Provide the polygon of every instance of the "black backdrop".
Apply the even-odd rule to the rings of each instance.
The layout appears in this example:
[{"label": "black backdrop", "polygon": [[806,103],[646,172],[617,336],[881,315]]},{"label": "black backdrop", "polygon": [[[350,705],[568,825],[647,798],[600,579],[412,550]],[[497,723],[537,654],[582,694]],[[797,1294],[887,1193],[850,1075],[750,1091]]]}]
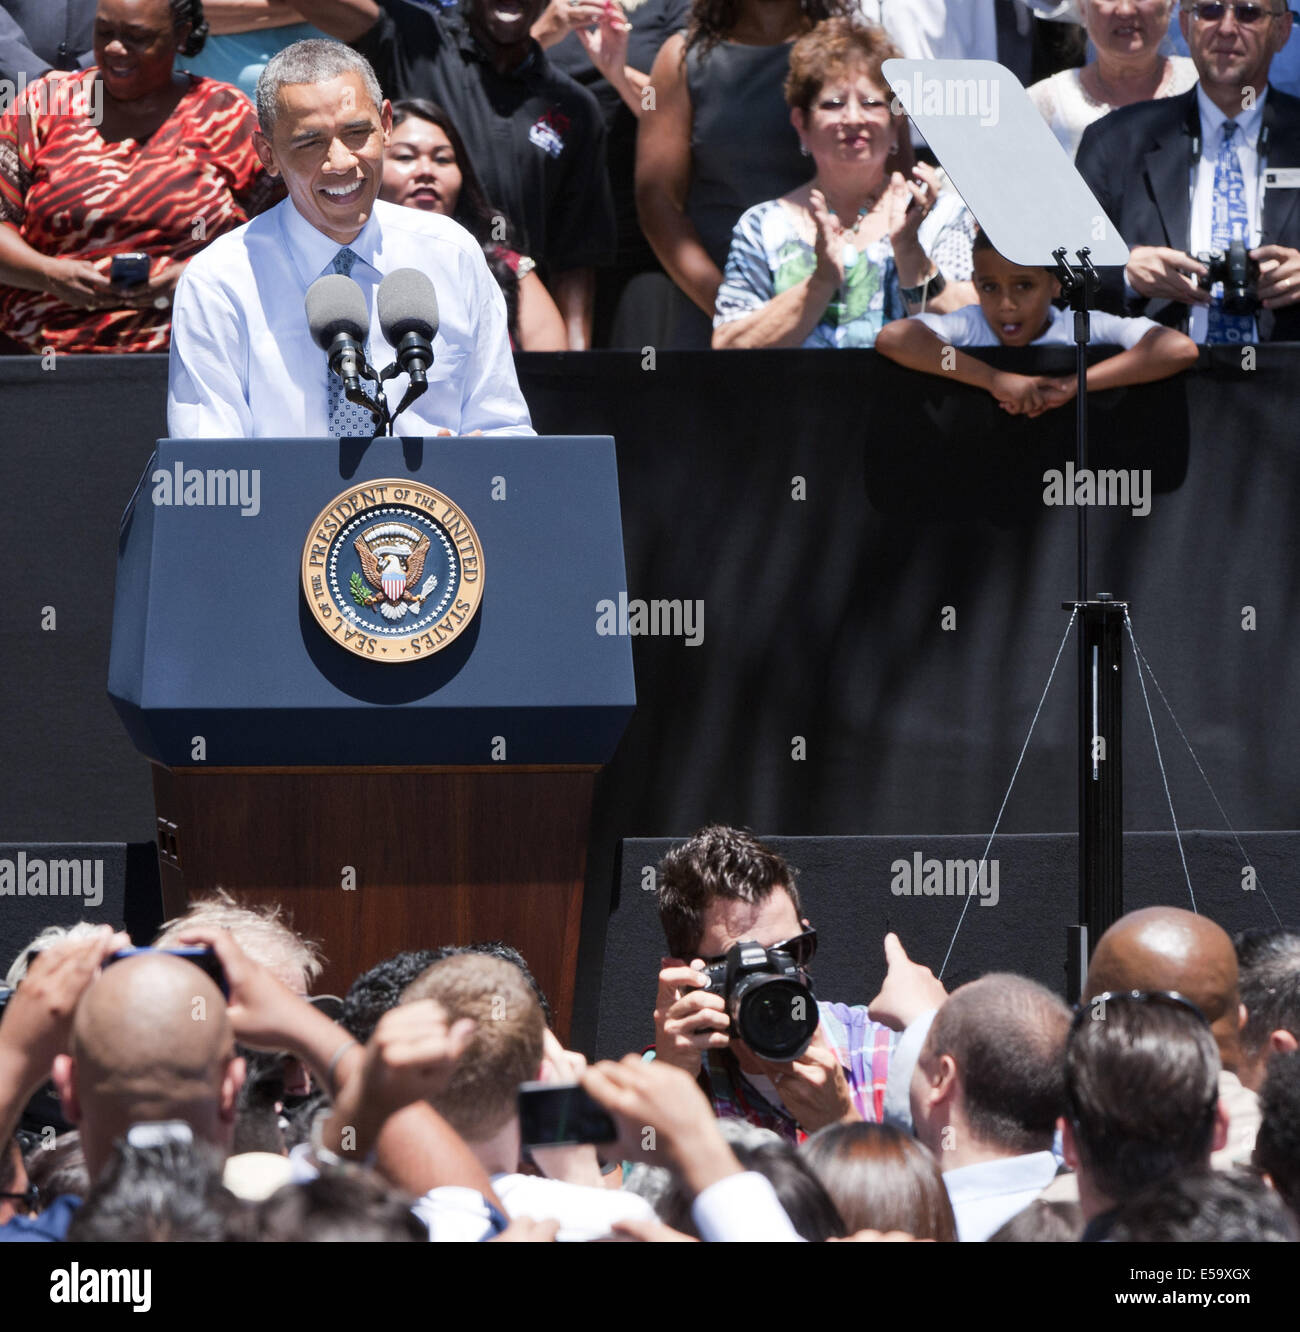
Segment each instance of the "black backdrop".
[{"label": "black backdrop", "polygon": [[[693,355],[648,352],[519,357],[521,380],[539,432],[610,433],[617,439],[630,597],[703,600],[704,643],[646,637],[633,640],[640,707],[597,792],[580,999],[594,1016],[616,846],[620,837],[678,835],[715,818],[789,835],[978,833],[990,829],[1068,619],[1059,604],[1074,594],[1074,510],[1042,505],[1042,471],[1063,465],[1072,441],[1070,410],[1029,422],[1005,417],[984,394],[896,368],[872,353],[760,352]],[[1237,827],[1299,828],[1300,724],[1296,718],[1300,461],[1294,409],[1300,349],[1277,345],[1246,367],[1241,352],[1204,354],[1199,369],[1171,383],[1098,395],[1092,402],[1095,465],[1152,469],[1156,491],[1149,517],[1093,512],[1094,587],[1130,600],[1137,637]],[[138,841],[153,832],[147,765],[130,747],[104,694],[117,520],[163,426],[164,358],[0,360],[0,494],[4,499],[5,594],[0,597],[0,841]],[[1075,826],[1073,653],[1067,649],[1003,822],[1004,832],[1066,832]],[[1126,661],[1126,809],[1129,828],[1166,829],[1171,822],[1131,661]],[[1222,819],[1153,694],[1178,819],[1183,828],[1220,828]],[[999,353],[1015,368],[1066,369],[1069,353]],[[44,606],[57,610],[55,631],[40,628]],[[1243,630],[1243,607],[1254,607],[1256,629]],[[956,628],[942,628],[943,607],[954,608]]]}]

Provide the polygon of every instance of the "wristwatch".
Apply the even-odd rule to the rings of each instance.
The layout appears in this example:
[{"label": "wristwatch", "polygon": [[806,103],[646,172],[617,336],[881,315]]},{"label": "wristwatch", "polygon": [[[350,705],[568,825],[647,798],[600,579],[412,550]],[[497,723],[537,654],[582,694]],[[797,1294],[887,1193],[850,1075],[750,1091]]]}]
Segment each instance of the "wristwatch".
[{"label": "wristwatch", "polygon": [[901,294],[907,302],[915,304],[925,302],[941,293],[946,285],[946,280],[940,270],[936,267],[935,271],[919,285],[914,287],[905,287],[901,289]]}]

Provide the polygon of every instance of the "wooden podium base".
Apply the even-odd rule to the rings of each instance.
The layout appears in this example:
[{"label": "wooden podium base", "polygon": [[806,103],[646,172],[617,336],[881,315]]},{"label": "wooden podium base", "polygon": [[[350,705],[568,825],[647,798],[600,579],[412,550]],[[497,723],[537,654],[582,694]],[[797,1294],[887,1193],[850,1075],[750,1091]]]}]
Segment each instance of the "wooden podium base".
[{"label": "wooden podium base", "polygon": [[571,1021],[595,767],[180,769],[153,765],[163,900],[168,917],[182,913],[188,900],[222,887],[250,903],[280,903],[291,912],[295,930],[321,942],[327,961],[316,992],[343,995],[358,973],[400,951],[492,940],[508,942],[522,953],[552,1005],[557,1035],[566,1040]]}]

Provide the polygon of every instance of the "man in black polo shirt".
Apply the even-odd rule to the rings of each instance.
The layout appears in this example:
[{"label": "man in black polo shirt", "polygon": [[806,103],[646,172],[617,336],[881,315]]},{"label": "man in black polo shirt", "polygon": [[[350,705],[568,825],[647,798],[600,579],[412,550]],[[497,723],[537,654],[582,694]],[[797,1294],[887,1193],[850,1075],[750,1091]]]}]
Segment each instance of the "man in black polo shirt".
[{"label": "man in black polo shirt", "polygon": [[517,247],[535,260],[564,317],[572,349],[589,346],[596,266],[612,260],[615,242],[613,207],[606,171],[605,127],[595,96],[550,64],[529,31],[545,0],[463,0],[460,13],[423,0],[295,0],[298,12],[326,32],[350,43],[373,63],[387,97],[430,97],[447,111],[460,131],[490,203],[502,210],[516,230]]}]

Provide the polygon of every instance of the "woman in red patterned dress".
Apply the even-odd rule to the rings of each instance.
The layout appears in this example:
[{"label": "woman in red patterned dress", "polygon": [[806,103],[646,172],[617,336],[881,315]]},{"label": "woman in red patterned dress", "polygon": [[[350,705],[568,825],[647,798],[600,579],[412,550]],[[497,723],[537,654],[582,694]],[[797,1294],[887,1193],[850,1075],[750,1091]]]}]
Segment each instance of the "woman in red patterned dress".
[{"label": "woman in red patterned dress", "polygon": [[[177,54],[196,54],[208,33],[200,0],[99,0],[94,29],[95,64],[83,71],[53,71],[26,87],[0,120],[0,337],[11,350],[42,352],[157,352],[169,346],[171,293],[186,262],[215,237],[240,225],[280,196],[279,183],[264,173],[251,138],[257,121],[250,103],[232,86],[173,70]],[[131,286],[109,279],[113,256],[137,252],[148,255],[148,279]]]}]

